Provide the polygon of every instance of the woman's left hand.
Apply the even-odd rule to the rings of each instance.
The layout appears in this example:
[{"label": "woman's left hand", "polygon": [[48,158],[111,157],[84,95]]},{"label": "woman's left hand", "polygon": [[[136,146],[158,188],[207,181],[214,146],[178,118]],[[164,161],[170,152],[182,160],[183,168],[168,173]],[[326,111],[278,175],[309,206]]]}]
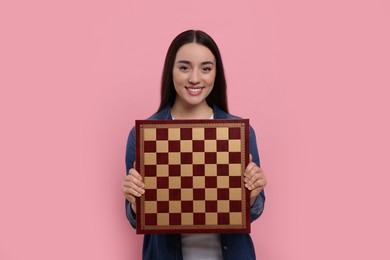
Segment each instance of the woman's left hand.
[{"label": "woman's left hand", "polygon": [[267,183],[266,177],[262,169],[255,164],[252,160],[252,155],[250,155],[250,162],[246,168],[244,172],[244,178],[245,186],[249,191],[250,189],[250,206],[252,206],[255,201],[255,200],[262,190],[263,190]]}]

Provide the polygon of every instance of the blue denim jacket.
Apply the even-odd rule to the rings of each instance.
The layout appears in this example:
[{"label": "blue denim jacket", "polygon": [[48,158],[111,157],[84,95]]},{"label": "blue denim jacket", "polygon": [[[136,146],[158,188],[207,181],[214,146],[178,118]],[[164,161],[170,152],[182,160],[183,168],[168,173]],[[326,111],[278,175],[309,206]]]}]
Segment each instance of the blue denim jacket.
[{"label": "blue denim jacket", "polygon": [[[179,260],[183,259],[181,248],[181,238],[180,234],[155,234],[149,235],[144,235],[143,252],[143,259],[160,259]],[[236,234],[221,234],[220,237],[222,254],[224,260],[231,259],[238,259],[242,260],[249,259],[256,259],[254,247],[250,234],[242,233]],[[130,168],[132,168],[136,159],[135,156],[136,147],[135,128],[133,127],[130,132],[128,139],[126,153],[126,169],[127,175]],[[255,201],[250,210],[250,218],[251,222],[255,220],[262,214],[264,206],[265,198],[263,190]],[[255,133],[251,126],[250,129],[250,143],[249,147],[253,162],[260,166],[259,156],[257,147]],[[169,105],[157,113],[153,115],[148,119],[168,120],[172,119]],[[126,199],[125,205],[126,211],[126,216],[133,228],[136,228],[136,216],[130,204]],[[233,119],[238,117],[229,115],[214,105],[214,119]]]}]

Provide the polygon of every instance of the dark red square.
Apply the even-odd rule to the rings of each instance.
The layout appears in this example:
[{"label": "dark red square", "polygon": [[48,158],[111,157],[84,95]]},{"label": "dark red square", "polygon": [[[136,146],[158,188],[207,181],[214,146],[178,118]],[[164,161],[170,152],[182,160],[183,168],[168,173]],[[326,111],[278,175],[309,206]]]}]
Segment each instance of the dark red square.
[{"label": "dark red square", "polygon": [[149,177],[150,176],[156,176],[156,165],[144,165],[144,170],[145,170],[144,172],[145,176]]},{"label": "dark red square", "polygon": [[156,139],[159,140],[168,140],[168,129],[166,128],[157,128],[156,131]]},{"label": "dark red square", "polygon": [[184,152],[182,153],[181,154],[181,163],[184,164],[192,164],[192,153],[188,152]]},{"label": "dark red square", "polygon": [[177,200],[181,200],[181,190],[179,189],[169,189],[169,200],[173,201]]},{"label": "dark red square", "polygon": [[169,224],[172,225],[181,225],[181,213],[170,213],[169,216]]},{"label": "dark red square", "polygon": [[193,189],[193,199],[196,200],[205,200],[205,190],[203,189]]},{"label": "dark red square", "polygon": [[158,153],[156,154],[157,158],[157,164],[168,164],[168,153]]},{"label": "dark red square", "polygon": [[193,140],[193,152],[204,152],[204,141],[202,140]]},{"label": "dark red square", "polygon": [[238,126],[237,128],[229,128],[229,139],[241,139],[241,130]]},{"label": "dark red square", "polygon": [[144,141],[144,152],[156,152],[156,141]]},{"label": "dark red square", "polygon": [[170,165],[168,166],[169,172],[169,176],[180,176],[181,170],[181,169],[180,165]]},{"label": "dark red square", "polygon": [[168,151],[171,152],[180,152],[180,141],[176,140],[169,140],[168,143]]},{"label": "dark red square", "polygon": [[201,164],[203,165],[199,165],[195,164],[194,166],[193,164],[193,175],[196,176],[204,176],[205,174],[205,165]]},{"label": "dark red square", "polygon": [[241,152],[229,152],[229,163],[241,163]]},{"label": "dark red square", "polygon": [[193,178],[188,176],[185,176],[181,177],[181,187],[184,188],[192,188],[193,186]]},{"label": "dark red square", "polygon": [[168,182],[169,183],[168,177],[157,177],[157,188],[161,189],[162,188],[168,188],[169,186]]},{"label": "dark red square", "polygon": [[206,201],[205,204],[206,212],[217,212],[217,201]]},{"label": "dark red square", "polygon": [[240,201],[231,201],[229,202],[230,206],[230,212],[241,212],[242,208],[242,202]]},{"label": "dark red square", "polygon": [[155,189],[145,189],[145,194],[144,194],[146,202],[147,201],[156,201],[157,199],[157,190]]},{"label": "dark red square", "polygon": [[228,151],[229,149],[229,144],[228,140],[217,140],[217,149],[218,153],[220,151]]},{"label": "dark red square", "polygon": [[215,140],[216,138],[216,128],[205,128],[205,139],[208,140]]},{"label": "dark red square", "polygon": [[221,188],[217,189],[217,200],[229,200],[229,189],[227,188]]},{"label": "dark red square", "polygon": [[184,212],[193,212],[193,201],[181,201],[181,211]]},{"label": "dark red square", "polygon": [[208,164],[215,164],[216,162],[216,152],[205,152],[205,163]]},{"label": "dark red square", "polygon": [[217,186],[217,177],[215,176],[205,176],[205,188],[216,188]]},{"label": "dark red square", "polygon": [[205,225],[205,213],[194,213],[194,225]]},{"label": "dark red square", "polygon": [[218,213],[218,225],[228,225],[230,221],[230,218],[229,213]]},{"label": "dark red square", "polygon": [[157,225],[157,214],[153,213],[145,213],[145,225]]},{"label": "dark red square", "polygon": [[242,176],[230,176],[229,179],[229,187],[234,188],[240,188],[242,186],[243,180]]},{"label": "dark red square", "polygon": [[181,140],[191,140],[192,138],[192,128],[181,128],[180,130]]},{"label": "dark red square", "polygon": [[225,164],[218,164],[217,167],[217,175],[220,176],[228,176],[229,174],[229,165]]},{"label": "dark red square", "polygon": [[158,201],[157,204],[157,211],[160,213],[168,213],[169,211],[169,202],[167,201]]}]

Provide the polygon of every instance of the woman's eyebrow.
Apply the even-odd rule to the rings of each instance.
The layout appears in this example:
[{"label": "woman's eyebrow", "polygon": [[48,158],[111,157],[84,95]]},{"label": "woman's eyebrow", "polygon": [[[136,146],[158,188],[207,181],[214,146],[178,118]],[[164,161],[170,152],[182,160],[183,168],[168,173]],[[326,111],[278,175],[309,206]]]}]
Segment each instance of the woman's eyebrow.
[{"label": "woman's eyebrow", "polygon": [[[214,62],[210,61],[205,61],[200,63],[202,64],[200,65],[205,65],[209,64],[214,65]],[[186,60],[181,60],[177,61],[177,63],[191,64],[191,62]]]}]

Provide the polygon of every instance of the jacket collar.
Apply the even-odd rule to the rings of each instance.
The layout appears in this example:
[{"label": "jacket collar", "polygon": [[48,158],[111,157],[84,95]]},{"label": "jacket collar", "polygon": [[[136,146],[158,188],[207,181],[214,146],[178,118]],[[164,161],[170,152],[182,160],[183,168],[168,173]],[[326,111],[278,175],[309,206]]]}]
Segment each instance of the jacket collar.
[{"label": "jacket collar", "polygon": [[[155,114],[152,118],[152,119],[163,120],[172,120],[171,111],[171,109],[169,105],[167,105],[159,112]],[[222,110],[217,106],[214,105],[213,107],[214,119],[224,119],[228,118],[228,114]]]}]

